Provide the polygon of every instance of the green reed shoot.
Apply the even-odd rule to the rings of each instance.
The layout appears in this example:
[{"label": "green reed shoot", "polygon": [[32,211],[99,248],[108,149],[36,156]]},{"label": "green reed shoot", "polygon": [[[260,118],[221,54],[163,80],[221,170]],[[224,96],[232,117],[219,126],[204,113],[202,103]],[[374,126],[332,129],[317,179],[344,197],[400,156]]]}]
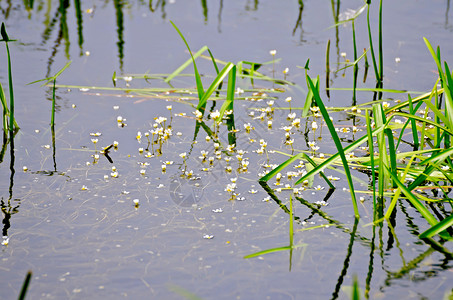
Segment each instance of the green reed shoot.
[{"label": "green reed shoot", "polygon": [[54,127],[55,123],[55,108],[56,98],[55,94],[56,88],[56,82],[57,78],[61,75],[64,70],[69,67],[72,61],[68,61],[65,66],[61,69],[53,76],[35,81],[28,84],[33,84],[39,82],[45,81],[45,82],[42,86],[46,85],[52,82],[52,100],[51,119],[51,126]]},{"label": "green reed shoot", "polygon": [[[17,41],[15,40],[10,39],[6,31],[5,24],[2,22],[0,33],[1,33],[2,39],[1,41],[5,42],[7,52],[8,66],[8,70],[9,92],[10,99],[9,116],[9,128],[8,126],[9,131],[18,130],[19,128],[15,120],[14,113],[14,101],[13,84],[12,75],[11,60],[9,47],[8,42]],[[2,100],[2,106],[5,108],[4,101],[6,104],[6,100]],[[4,117],[5,115],[6,110],[4,109]]]},{"label": "green reed shoot", "polygon": [[9,112],[6,99],[2,85],[0,84],[0,99],[2,106],[3,111],[2,116],[2,125],[5,132],[8,131],[8,120]]},{"label": "green reed shoot", "polygon": [[318,89],[314,86],[313,82],[309,76],[307,78],[315,100],[317,105],[318,106],[326,124],[340,156],[344,167],[346,176],[347,178],[352,200],[353,205],[354,209],[355,217],[359,219],[359,214],[357,204],[353,183],[351,175],[342,144],[335,130],[334,126],[326,109],[320,97]]},{"label": "green reed shoot", "polygon": [[381,77],[380,73],[378,70],[377,61],[376,63],[376,58],[373,45],[373,41],[371,32],[370,19],[369,14],[370,16],[370,10],[371,0],[367,0],[367,24],[369,41],[371,54],[376,80],[379,82]]},{"label": "green reed shoot", "polygon": [[[171,21],[170,21],[173,26],[178,33],[185,44],[191,56],[194,69],[197,88],[199,101],[197,108],[203,115],[205,110],[207,100],[211,97],[212,94],[223,81],[224,79],[235,66],[233,63],[229,62],[225,65],[223,69],[219,72],[217,76],[206,91],[204,89],[202,84],[201,77],[196,66],[195,59],[186,40],[181,32],[177,26]],[[217,72],[218,70],[213,58],[213,62]]]}]

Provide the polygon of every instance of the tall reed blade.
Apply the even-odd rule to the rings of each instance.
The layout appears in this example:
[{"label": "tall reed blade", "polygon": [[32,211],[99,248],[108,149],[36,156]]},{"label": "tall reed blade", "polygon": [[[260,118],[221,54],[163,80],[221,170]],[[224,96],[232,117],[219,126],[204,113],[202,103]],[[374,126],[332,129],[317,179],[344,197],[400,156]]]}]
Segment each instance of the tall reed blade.
[{"label": "tall reed blade", "polygon": [[353,204],[355,217],[360,218],[357,205],[356,197],[353,185],[352,177],[350,172],[349,167],[344,151],[343,147],[328,113],[319,95],[318,89],[316,89],[314,83],[308,75],[307,79],[317,105],[318,106],[331,135],[342,161],[345,171],[346,176],[347,178]]},{"label": "tall reed blade", "polygon": [[[186,40],[181,32],[177,26],[171,21],[170,22],[178,33],[185,44],[192,58],[193,68],[194,66],[195,77],[197,86],[198,96],[200,100],[203,97],[204,93],[203,84],[202,86],[201,78],[196,65],[194,57]],[[204,110],[201,112],[204,113]]]},{"label": "tall reed blade", "polygon": [[13,87],[12,72],[11,61],[10,52],[8,44],[8,42],[12,41],[16,41],[9,38],[6,31],[5,25],[2,21],[2,23],[0,31],[2,38],[0,41],[4,41],[6,46],[7,54],[8,66],[8,70],[9,92],[10,99],[9,116],[9,131],[11,132],[14,130],[18,130],[19,128],[15,120],[14,113],[15,108],[14,105],[14,96]]}]

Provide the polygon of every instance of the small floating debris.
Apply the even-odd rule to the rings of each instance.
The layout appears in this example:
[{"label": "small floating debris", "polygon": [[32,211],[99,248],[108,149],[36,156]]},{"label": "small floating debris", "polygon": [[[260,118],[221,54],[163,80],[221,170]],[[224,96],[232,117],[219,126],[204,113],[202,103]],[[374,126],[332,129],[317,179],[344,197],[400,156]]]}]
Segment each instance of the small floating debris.
[{"label": "small floating debris", "polygon": [[203,234],[203,239],[212,239],[215,237],[212,235],[205,234],[204,236]]}]

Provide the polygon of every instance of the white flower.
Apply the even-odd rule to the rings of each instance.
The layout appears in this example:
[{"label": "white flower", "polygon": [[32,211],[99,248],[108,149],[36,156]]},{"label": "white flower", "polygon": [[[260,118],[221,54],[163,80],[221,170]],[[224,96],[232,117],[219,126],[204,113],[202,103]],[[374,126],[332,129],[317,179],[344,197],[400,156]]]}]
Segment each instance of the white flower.
[{"label": "white flower", "polygon": [[318,126],[317,122],[313,121],[311,125],[313,131],[314,130],[315,131],[318,127]]},{"label": "white flower", "polygon": [[200,119],[202,118],[202,113],[198,110],[197,109],[194,113],[197,118]]},{"label": "white flower", "polygon": [[319,185],[313,188],[317,191],[323,190],[325,188]]},{"label": "white flower", "polygon": [[292,121],[291,125],[295,127],[299,127],[300,126],[300,122],[301,122],[300,118],[297,118]]},{"label": "white flower", "polygon": [[292,127],[293,126],[285,126],[281,128],[283,129],[283,130],[287,132],[291,131]]},{"label": "white flower", "polygon": [[166,121],[168,119],[164,117],[159,116],[161,117],[156,118],[155,121],[156,123],[160,124]]},{"label": "white flower", "polygon": [[255,128],[253,127],[252,127],[250,123],[247,123],[243,125],[247,133],[250,133],[251,130]]},{"label": "white flower", "polygon": [[188,153],[184,152],[178,155],[180,156],[180,157],[184,159],[185,159],[187,154]]},{"label": "white flower", "polygon": [[288,113],[288,118],[291,120],[295,118],[296,117],[296,113],[290,113],[289,115]]},{"label": "white flower", "polygon": [[270,50],[269,53],[273,56],[275,56],[277,52],[276,50]]},{"label": "white flower", "polygon": [[211,113],[210,116],[212,119],[216,119],[220,117],[220,113],[217,109],[216,111]]},{"label": "white flower", "polygon": [[225,191],[232,193],[230,192],[234,192],[234,190],[235,190],[237,186],[236,187],[236,183],[230,183],[226,185]]}]

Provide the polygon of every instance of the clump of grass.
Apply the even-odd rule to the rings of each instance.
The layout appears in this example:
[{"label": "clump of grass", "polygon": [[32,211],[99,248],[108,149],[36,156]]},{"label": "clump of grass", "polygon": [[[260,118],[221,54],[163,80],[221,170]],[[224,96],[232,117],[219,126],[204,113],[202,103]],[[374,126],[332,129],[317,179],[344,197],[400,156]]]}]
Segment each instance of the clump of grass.
[{"label": "clump of grass", "polygon": [[[307,98],[308,103],[314,102],[318,106],[338,151],[301,177],[295,184],[299,184],[319,173],[326,168],[341,160],[348,182],[356,218],[359,217],[352,177],[349,171],[350,160],[346,159],[346,154],[357,148],[363,143],[368,142],[369,147],[369,155],[364,157],[352,159],[360,165],[359,169],[363,170],[370,174],[375,213],[375,223],[380,222],[384,219],[389,219],[396,206],[396,201],[403,195],[429,224],[431,228],[420,234],[420,238],[428,239],[438,234],[444,240],[453,239],[452,235],[446,230],[453,225],[453,218],[448,212],[446,216],[442,216],[437,212],[432,213],[425,203],[435,201],[449,201],[450,197],[443,191],[450,189],[453,182],[452,169],[453,171],[451,140],[453,133],[453,81],[449,67],[447,63],[441,63],[440,49],[434,50],[428,40],[424,40],[438,68],[441,89],[437,88],[437,81],[432,91],[413,98],[408,94],[408,100],[390,107],[389,103],[373,102],[363,106],[365,115],[355,114],[367,120],[367,134],[344,147],[341,143],[330,119],[328,110],[324,105],[319,95],[319,85],[307,75],[307,80],[312,98]],[[434,185],[445,194],[442,199],[433,200],[414,190],[424,188],[427,183]],[[297,159],[304,159],[303,153],[298,153],[261,178],[260,181],[266,182],[290,164]],[[385,197],[390,191],[393,198],[385,213]],[[439,97],[444,94],[445,103],[442,109]],[[416,112],[423,107],[424,106],[423,116],[417,116]],[[412,143],[403,140],[404,135],[412,137]],[[412,149],[402,148],[403,143],[412,145]],[[405,122],[396,122],[397,117],[406,118]],[[383,92],[386,90],[377,88],[373,92]],[[373,151],[376,142],[378,152]],[[371,126],[371,112],[374,122]]]}]

